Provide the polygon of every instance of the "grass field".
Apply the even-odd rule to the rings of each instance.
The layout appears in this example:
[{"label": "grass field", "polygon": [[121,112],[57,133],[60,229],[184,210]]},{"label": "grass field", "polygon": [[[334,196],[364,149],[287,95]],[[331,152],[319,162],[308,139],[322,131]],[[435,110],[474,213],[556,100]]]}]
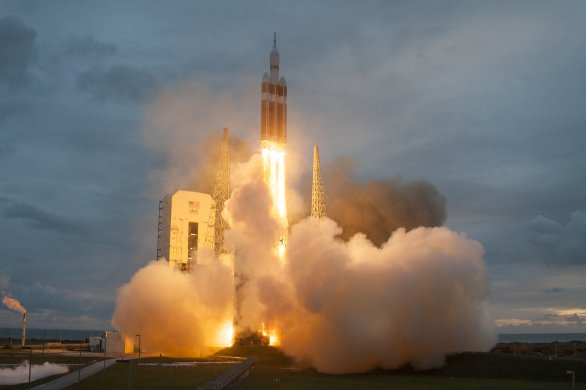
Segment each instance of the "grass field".
[{"label": "grass field", "polygon": [[[132,388],[137,389],[194,389],[218,376],[233,366],[233,364],[203,364],[185,367],[151,366],[139,365],[136,361],[132,363],[119,363],[67,389],[88,389],[92,390],[121,389],[128,389],[129,376],[131,376]],[[201,359],[177,358],[141,358],[140,364],[147,363],[191,362],[215,360],[221,363],[224,359],[217,358]]]},{"label": "grass field", "polygon": [[273,348],[238,347],[221,350],[217,354],[243,356],[254,355],[259,357],[259,363],[237,388],[246,389],[380,389],[495,389],[501,390],[510,389],[569,389],[569,377],[565,370],[575,370],[578,379],[576,389],[586,389],[586,361],[552,360],[530,357],[518,357],[500,354],[484,354],[470,353],[456,355],[448,358],[445,368],[422,372],[414,372],[408,369],[384,371],[380,370],[366,374],[336,375],[321,374],[310,368],[295,368],[295,363]]},{"label": "grass field", "polygon": [[[163,358],[161,363],[182,361],[223,360],[222,356],[257,356],[260,362],[237,386],[242,389],[446,389],[538,389],[569,390],[569,377],[565,370],[576,371],[576,389],[586,390],[586,360],[551,360],[540,357],[524,357],[495,353],[465,353],[449,357],[444,368],[422,372],[414,372],[408,368],[397,370],[378,370],[364,374],[336,375],[321,374],[308,367],[301,367],[274,347],[233,347],[219,350],[214,357],[203,359]],[[203,364],[185,367],[145,366],[132,363],[119,363],[69,388],[72,389],[128,389],[129,371],[131,371],[133,389],[194,389],[233,366],[229,364]],[[45,359],[35,355],[33,362],[77,363],[80,358],[75,356],[47,355]],[[0,353],[0,362],[7,363],[21,362],[28,354]],[[158,363],[160,358],[142,358],[140,363]],[[0,388],[25,389],[26,385],[14,386],[0,386]],[[86,364],[93,362],[96,358],[83,358]],[[35,385],[44,382],[40,379]]]}]

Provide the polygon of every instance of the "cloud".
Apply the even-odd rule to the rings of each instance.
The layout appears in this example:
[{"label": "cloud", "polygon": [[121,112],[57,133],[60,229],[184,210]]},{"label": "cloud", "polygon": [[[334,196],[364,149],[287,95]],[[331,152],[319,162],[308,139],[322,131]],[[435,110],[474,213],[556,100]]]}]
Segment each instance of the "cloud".
[{"label": "cloud", "polygon": [[579,264],[586,264],[586,208],[580,208],[572,213],[568,223],[565,227],[557,221],[539,215],[529,222],[529,227],[528,242],[531,250],[536,257],[548,264],[562,265]]},{"label": "cloud", "polygon": [[31,227],[35,229],[54,231],[65,234],[82,235],[87,233],[87,228],[81,225],[59,216],[42,210],[32,205],[22,202],[15,202],[6,207],[2,213],[2,216],[7,219],[19,219],[24,221]]},{"label": "cloud", "polygon": [[518,333],[522,332],[529,333],[534,333],[553,332],[562,330],[568,333],[583,332],[583,326],[586,322],[586,311],[582,308],[572,308],[568,309],[547,307],[549,308],[542,308],[536,312],[532,312],[529,318],[506,318],[495,320],[494,322],[500,333],[505,333],[509,332]]},{"label": "cloud", "polygon": [[566,291],[564,288],[558,287],[553,287],[545,290],[544,292],[550,294],[554,293],[558,293]]},{"label": "cloud", "polygon": [[37,34],[35,30],[24,25],[20,19],[14,16],[6,16],[0,19],[0,86],[17,87],[27,83],[29,79],[29,68],[36,61],[37,55],[35,41]]},{"label": "cloud", "polygon": [[23,102],[17,101],[0,101],[0,122],[5,119],[11,116],[14,116],[31,112],[31,107]]},{"label": "cloud", "polygon": [[67,55],[78,56],[91,59],[113,55],[117,53],[118,49],[117,45],[98,41],[93,36],[71,36],[67,42],[65,51]]},{"label": "cloud", "polygon": [[79,90],[89,94],[95,101],[104,102],[110,100],[140,103],[154,96],[159,87],[159,82],[152,74],[145,70],[126,65],[114,65],[107,68],[99,67],[94,67],[80,74],[77,80],[77,86]]}]

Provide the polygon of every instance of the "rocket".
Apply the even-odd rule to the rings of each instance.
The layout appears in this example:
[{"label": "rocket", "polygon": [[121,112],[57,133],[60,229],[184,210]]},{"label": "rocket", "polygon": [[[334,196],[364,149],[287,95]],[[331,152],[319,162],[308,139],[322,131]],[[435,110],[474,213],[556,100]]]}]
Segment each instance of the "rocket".
[{"label": "rocket", "polygon": [[286,144],[287,132],[287,85],[284,77],[279,77],[279,55],[276,44],[276,32],[274,36],[273,48],[270,54],[270,70],[263,75],[261,86],[261,93],[262,97],[261,104],[261,148],[266,147],[284,149]]}]

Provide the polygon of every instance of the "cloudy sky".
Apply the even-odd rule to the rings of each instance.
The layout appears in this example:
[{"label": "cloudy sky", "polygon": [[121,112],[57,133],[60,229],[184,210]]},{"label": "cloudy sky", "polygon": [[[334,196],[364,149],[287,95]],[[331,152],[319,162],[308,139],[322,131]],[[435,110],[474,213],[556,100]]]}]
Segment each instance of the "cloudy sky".
[{"label": "cloudy sky", "polygon": [[[233,134],[256,145],[259,125],[259,81],[267,68],[274,30],[278,35],[282,71],[289,86],[290,145],[298,155],[308,154],[301,168],[309,169],[312,143],[319,144],[324,165],[342,155],[358,161],[357,175],[364,179],[398,177],[431,182],[447,200],[447,226],[482,242],[491,279],[493,315],[500,332],[586,332],[586,23],[586,3],[582,1],[379,1],[356,2],[80,1],[3,1],[0,6],[0,289],[21,300],[31,313],[31,328],[108,328],[117,288],[155,255],[157,199],[183,184],[182,177],[190,177],[191,148],[212,133],[229,126]],[[0,327],[18,327],[20,316],[0,308]]]}]

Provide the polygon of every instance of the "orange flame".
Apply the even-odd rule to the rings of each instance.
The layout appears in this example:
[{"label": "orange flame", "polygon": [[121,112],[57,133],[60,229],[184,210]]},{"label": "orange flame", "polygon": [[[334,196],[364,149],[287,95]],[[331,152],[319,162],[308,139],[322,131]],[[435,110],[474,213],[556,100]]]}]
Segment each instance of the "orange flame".
[{"label": "orange flame", "polygon": [[277,144],[270,143],[265,145],[262,149],[262,153],[264,170],[264,176],[270,190],[276,214],[280,223],[282,231],[281,236],[275,249],[275,253],[281,261],[284,261],[287,237],[287,229],[288,225],[286,201],[285,190],[285,152],[282,147]]}]

